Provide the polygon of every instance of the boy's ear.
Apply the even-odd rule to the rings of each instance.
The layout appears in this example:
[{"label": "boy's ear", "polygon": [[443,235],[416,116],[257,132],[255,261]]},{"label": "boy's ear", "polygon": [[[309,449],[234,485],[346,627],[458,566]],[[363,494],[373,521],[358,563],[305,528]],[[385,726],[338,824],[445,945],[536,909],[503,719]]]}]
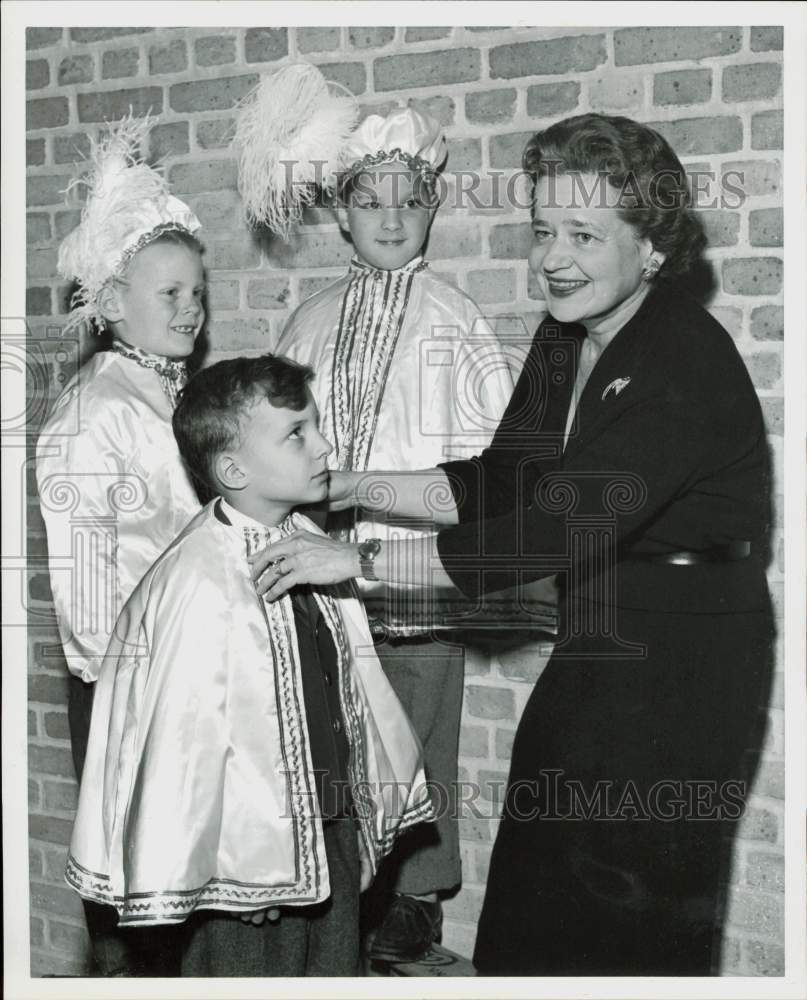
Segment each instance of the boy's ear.
[{"label": "boy's ear", "polygon": [[223,488],[232,491],[241,491],[247,484],[247,475],[241,468],[233,455],[221,454],[216,459],[214,463],[214,472],[217,480]]},{"label": "boy's ear", "polygon": [[97,300],[97,305],[102,316],[109,322],[119,322],[123,317],[123,307],[118,289],[113,280],[104,285],[99,294]]},{"label": "boy's ear", "polygon": [[349,232],[349,228],[348,213],[346,208],[343,204],[338,204],[335,209],[336,218],[340,227],[343,231]]}]

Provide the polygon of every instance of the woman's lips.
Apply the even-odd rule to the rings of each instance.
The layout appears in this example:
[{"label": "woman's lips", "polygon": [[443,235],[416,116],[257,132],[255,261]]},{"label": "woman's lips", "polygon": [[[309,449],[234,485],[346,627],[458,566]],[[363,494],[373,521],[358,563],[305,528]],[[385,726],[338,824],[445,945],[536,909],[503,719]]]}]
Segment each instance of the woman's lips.
[{"label": "woman's lips", "polygon": [[548,292],[555,298],[559,298],[568,297],[587,285],[589,281],[580,279],[572,280],[560,280],[546,278]]}]

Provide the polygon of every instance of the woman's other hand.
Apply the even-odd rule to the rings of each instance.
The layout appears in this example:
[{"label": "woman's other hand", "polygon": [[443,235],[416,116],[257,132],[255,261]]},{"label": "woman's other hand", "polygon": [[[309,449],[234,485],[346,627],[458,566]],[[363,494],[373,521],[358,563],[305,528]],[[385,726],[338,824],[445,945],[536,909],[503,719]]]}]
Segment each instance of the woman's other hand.
[{"label": "woman's other hand", "polygon": [[336,584],[360,575],[360,563],[357,545],[338,542],[332,539],[306,531],[298,530],[281,541],[271,545],[250,557],[251,573],[258,594],[274,601],[296,586],[302,584]]}]

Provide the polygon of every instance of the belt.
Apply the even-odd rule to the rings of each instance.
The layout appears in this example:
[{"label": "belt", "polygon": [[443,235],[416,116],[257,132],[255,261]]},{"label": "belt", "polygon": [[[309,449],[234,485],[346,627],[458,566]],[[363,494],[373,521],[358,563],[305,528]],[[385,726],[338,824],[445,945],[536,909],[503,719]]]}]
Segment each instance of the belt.
[{"label": "belt", "polygon": [[714,546],[704,550],[694,551],[678,551],[666,553],[654,553],[632,552],[626,553],[625,559],[629,561],[637,561],[670,565],[695,565],[711,563],[725,563],[738,561],[748,558],[751,553],[751,543],[747,541],[734,541],[724,545]]}]

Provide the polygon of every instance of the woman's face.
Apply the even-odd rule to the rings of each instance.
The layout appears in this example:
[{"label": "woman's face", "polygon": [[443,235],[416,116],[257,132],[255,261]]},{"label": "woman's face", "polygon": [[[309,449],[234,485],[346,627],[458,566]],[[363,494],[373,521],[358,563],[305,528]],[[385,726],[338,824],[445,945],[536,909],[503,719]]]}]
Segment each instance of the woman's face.
[{"label": "woman's face", "polygon": [[661,262],[663,255],[655,253],[649,240],[638,238],[633,228],[619,217],[615,204],[618,192],[597,175],[563,174],[538,179],[533,207],[533,243],[529,256],[529,262],[545,298],[549,312],[557,321],[582,323],[590,333],[608,333],[617,331],[637,309],[649,288],[642,278],[643,269],[652,255]]}]

